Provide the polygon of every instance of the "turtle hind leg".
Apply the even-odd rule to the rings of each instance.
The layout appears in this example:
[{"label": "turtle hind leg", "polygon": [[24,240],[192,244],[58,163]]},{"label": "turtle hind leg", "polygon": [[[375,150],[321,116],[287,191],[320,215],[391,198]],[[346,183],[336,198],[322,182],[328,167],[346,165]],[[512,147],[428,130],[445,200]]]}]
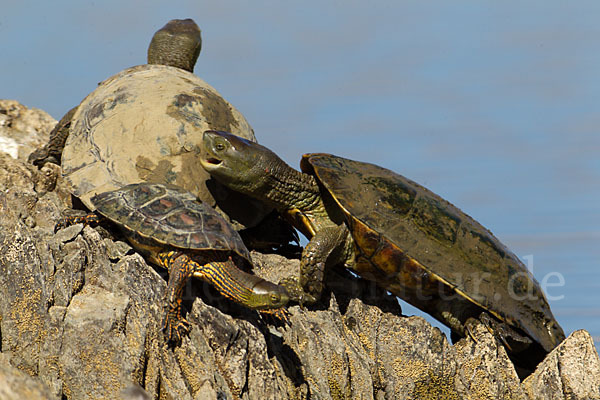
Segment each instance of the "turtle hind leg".
[{"label": "turtle hind leg", "polygon": [[547,355],[547,351],[537,342],[533,340],[517,329],[511,326],[507,323],[496,319],[486,313],[482,313],[477,319],[481,322],[505,348],[509,357],[513,363],[518,376],[522,380],[534,371],[537,366]]},{"label": "turtle hind leg", "polygon": [[464,325],[461,320],[449,312],[445,311],[441,313],[444,324],[451,328],[451,339],[454,344],[462,338],[466,336],[470,337],[475,343],[479,342],[477,336],[474,332],[473,324],[476,321],[480,322],[496,339],[506,347],[507,351],[514,353],[518,353],[526,349],[532,344],[532,340],[528,337],[518,332],[506,323],[502,322],[491,316],[486,312],[481,312],[476,318],[475,316],[467,318]]},{"label": "turtle hind leg", "polygon": [[59,220],[56,224],[54,228],[55,233],[60,230],[65,228],[79,223],[83,223],[84,225],[88,225],[93,226],[97,225],[102,221],[102,217],[95,213],[91,213],[81,216],[66,216]]},{"label": "turtle hind leg", "polygon": [[53,130],[51,131],[49,141],[45,146],[32,152],[28,157],[28,161],[39,168],[43,167],[46,162],[48,162],[60,165],[63,150],[68,136],[72,118],[78,108],[78,105],[67,112],[55,126]]},{"label": "turtle hind leg", "polygon": [[506,323],[497,320],[486,313],[482,313],[478,319],[490,332],[494,336],[512,353],[521,353],[531,346],[533,342],[530,338],[518,332]]}]

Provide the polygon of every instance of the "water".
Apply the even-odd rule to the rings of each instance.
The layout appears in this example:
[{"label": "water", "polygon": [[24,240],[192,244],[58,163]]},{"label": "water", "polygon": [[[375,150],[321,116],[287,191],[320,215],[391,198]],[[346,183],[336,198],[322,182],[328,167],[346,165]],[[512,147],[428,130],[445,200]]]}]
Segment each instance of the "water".
[{"label": "water", "polygon": [[151,34],[171,18],[193,17],[202,28],[204,43],[196,73],[214,86],[249,119],[259,139],[296,167],[303,152],[328,152],[385,166],[426,186],[481,222],[521,257],[533,258],[533,271],[538,280],[562,286],[547,286],[552,310],[567,333],[586,328],[597,340],[600,336],[600,287],[598,270],[600,266],[600,74],[600,3],[591,0],[572,3],[549,1],[488,3],[311,1],[294,4],[267,1],[268,12],[250,2],[213,2],[183,1],[167,3],[149,1],[145,6],[113,0],[93,3],[51,2],[29,7],[23,2],[5,4],[0,19],[2,66],[0,96],[47,110],[57,119],[92,90],[97,82],[128,66],[143,63]]}]

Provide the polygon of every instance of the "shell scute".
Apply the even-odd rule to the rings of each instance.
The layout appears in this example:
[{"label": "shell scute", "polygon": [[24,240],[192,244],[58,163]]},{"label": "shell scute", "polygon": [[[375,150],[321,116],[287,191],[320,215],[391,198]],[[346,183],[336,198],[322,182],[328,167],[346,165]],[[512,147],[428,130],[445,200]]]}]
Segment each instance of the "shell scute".
[{"label": "shell scute", "polygon": [[375,231],[365,226],[364,224],[353,221],[355,220],[350,220],[350,229],[355,232],[356,239],[355,242],[357,246],[363,254],[367,257],[371,257],[376,250],[379,244],[380,240],[380,235]]},{"label": "shell scute", "polygon": [[124,186],[120,189],[95,195],[91,200],[95,205],[98,212],[133,234],[154,242],[182,249],[199,250],[232,251],[250,261],[248,252],[241,238],[235,229],[219,214],[211,207],[201,202],[192,194],[178,187],[159,184],[141,183]]},{"label": "shell scute", "polygon": [[461,222],[459,217],[450,211],[437,201],[434,200],[430,201],[420,198],[415,201],[412,212],[412,219],[417,226],[427,235],[438,240],[440,244],[449,247],[453,246],[456,241],[458,230]]}]

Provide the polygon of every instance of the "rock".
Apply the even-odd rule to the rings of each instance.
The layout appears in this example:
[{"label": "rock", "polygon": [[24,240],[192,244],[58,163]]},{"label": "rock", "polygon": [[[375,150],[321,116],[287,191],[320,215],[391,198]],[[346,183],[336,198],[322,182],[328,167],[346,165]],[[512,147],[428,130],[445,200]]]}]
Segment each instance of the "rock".
[{"label": "rock", "polygon": [[7,153],[13,158],[17,159],[26,160],[28,156],[33,150],[42,146],[48,141],[49,133],[57,122],[50,115],[41,110],[33,108],[28,108],[13,100],[0,100],[0,151]]},{"label": "rock", "polygon": [[122,391],[121,394],[123,400],[150,400],[150,397],[146,391],[138,385],[131,385]]},{"label": "rock", "polygon": [[[426,399],[461,399],[466,395],[456,380],[457,368],[452,348],[440,330],[433,327],[420,317],[406,317],[384,312],[376,307],[366,305],[358,299],[352,299],[344,316],[336,314],[333,301],[326,313],[327,323],[318,320],[306,331],[303,345],[309,349],[316,344],[322,348],[317,351],[304,351],[300,346],[296,352],[302,355],[303,365],[310,366],[309,358],[314,354],[324,354],[323,366],[313,369],[310,373],[316,375],[327,370],[326,379],[329,387],[320,388],[320,393],[330,392],[334,398],[352,398],[358,394],[358,398],[396,399],[403,398]],[[309,313],[306,318],[315,318]]]},{"label": "rock", "polygon": [[542,398],[556,400],[567,399],[571,400],[588,399],[600,399],[600,359],[590,334],[582,329],[574,332],[562,343],[551,352],[529,377],[524,380],[522,386],[530,399],[537,399]]},{"label": "rock", "polygon": [[[0,152],[0,398],[82,399],[97,398],[162,399],[398,399],[593,398],[599,394],[600,364],[592,340],[586,332],[576,332],[549,355],[536,371],[521,384],[504,349],[480,323],[472,322],[470,336],[451,346],[442,332],[419,317],[404,317],[396,299],[372,284],[339,269],[327,275],[327,288],[320,303],[307,309],[294,305],[289,308],[291,324],[283,326],[225,299],[204,282],[192,281],[185,290],[184,305],[192,328],[179,347],[168,347],[160,327],[164,311],[165,271],[152,267],[126,243],[112,237],[110,229],[74,226],[54,234],[53,230],[64,209],[71,206],[71,197],[57,169],[48,164],[40,170],[24,162],[27,154],[14,157]],[[256,274],[275,282],[298,274],[299,261],[275,255],[252,252]],[[32,128],[13,123],[22,132],[30,132],[33,137],[22,139],[31,143],[43,142],[47,131],[39,132],[42,119],[34,119]],[[25,107],[14,105],[10,115],[29,115]]]},{"label": "rock", "polygon": [[475,320],[469,320],[470,337],[462,339],[453,346],[456,352],[456,361],[460,366],[459,375],[469,394],[472,399],[516,399],[525,400],[526,396],[520,385],[520,380],[505,350],[483,324]]},{"label": "rock", "polygon": [[[61,347],[58,361],[64,386],[69,388],[70,398],[75,393],[87,393],[91,398],[117,397],[118,393],[134,382],[136,371],[143,369],[142,358],[144,348],[134,340],[140,337],[133,337],[131,341],[127,341],[126,321],[131,304],[129,296],[121,293],[115,294],[94,285],[85,285],[82,291],[73,297],[65,313]],[[98,338],[104,339],[99,343]],[[117,369],[119,374],[114,374]]]},{"label": "rock", "polygon": [[48,396],[48,389],[42,383],[16,368],[10,365],[7,355],[0,354],[0,399],[5,400],[20,400],[24,399],[33,400],[46,400],[52,398]]}]

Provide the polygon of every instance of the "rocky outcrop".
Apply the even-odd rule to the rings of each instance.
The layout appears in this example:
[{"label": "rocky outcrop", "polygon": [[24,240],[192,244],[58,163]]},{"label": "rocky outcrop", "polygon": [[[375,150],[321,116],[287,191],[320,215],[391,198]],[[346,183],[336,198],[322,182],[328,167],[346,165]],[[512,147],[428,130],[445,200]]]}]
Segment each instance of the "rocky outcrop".
[{"label": "rocky outcrop", "polygon": [[534,373],[524,380],[523,387],[529,398],[540,398],[556,400],[577,399],[600,399],[600,358],[589,333],[583,330],[578,330],[572,334],[542,361]]},{"label": "rocky outcrop", "polygon": [[[402,316],[398,302],[375,286],[339,270],[329,280],[329,289],[320,305],[306,309],[290,306],[290,325],[283,326],[221,298],[212,288],[196,280],[186,288],[185,305],[192,328],[180,347],[171,348],[166,344],[160,328],[163,312],[164,272],[148,265],[130,246],[104,229],[76,225],[53,234],[53,226],[71,200],[55,166],[47,165],[40,170],[26,163],[27,153],[18,146],[43,143],[53,121],[40,110],[28,110],[16,102],[0,102],[0,138],[10,138],[18,150],[0,154],[0,323],[1,344],[0,365],[0,398],[64,399],[113,398],[142,399],[401,399],[534,399],[538,398],[575,399],[600,398],[600,362],[592,341],[586,331],[575,332],[549,355],[533,374],[521,383],[505,351],[482,324],[472,323],[471,336],[451,345],[440,331],[421,318]],[[253,252],[256,273],[272,281],[297,274],[298,260]],[[31,119],[32,125],[22,124],[23,115]]]},{"label": "rocky outcrop", "polygon": [[33,108],[28,108],[16,101],[12,100],[0,100],[0,151],[10,154],[14,158],[25,160],[32,151],[46,144],[49,133],[57,122],[48,114],[41,110]]},{"label": "rocky outcrop", "polygon": [[0,354],[0,398],[4,400],[19,400],[23,399],[40,400],[44,400],[48,398],[48,389],[39,380],[18,369],[10,364],[9,359],[5,354]]}]

